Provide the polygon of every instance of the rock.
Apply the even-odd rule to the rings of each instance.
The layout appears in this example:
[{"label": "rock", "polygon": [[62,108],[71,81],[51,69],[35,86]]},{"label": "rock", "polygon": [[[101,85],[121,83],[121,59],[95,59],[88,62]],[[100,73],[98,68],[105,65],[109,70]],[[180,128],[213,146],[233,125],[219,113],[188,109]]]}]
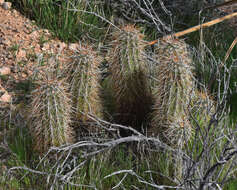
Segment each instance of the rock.
[{"label": "rock", "polygon": [[43,53],[36,53],[37,61],[38,65],[39,64],[43,61]]},{"label": "rock", "polygon": [[49,43],[44,43],[42,49],[44,51],[51,49],[50,48],[50,47]]},{"label": "rock", "polygon": [[11,41],[7,39],[3,39],[1,43],[5,45],[10,46],[11,45]]},{"label": "rock", "polygon": [[44,29],[43,32],[45,35],[50,35],[50,31],[46,29]]},{"label": "rock", "polygon": [[57,53],[61,54],[61,53],[67,46],[67,44],[63,42],[60,42],[55,44],[55,49],[57,49]]},{"label": "rock", "polygon": [[21,74],[22,78],[27,78],[27,74],[23,73]]},{"label": "rock", "polygon": [[41,49],[39,44],[36,44],[34,48],[34,52],[37,54],[41,54]]},{"label": "rock", "polygon": [[0,69],[0,75],[7,75],[11,73],[11,71],[9,67],[3,67],[1,68]]},{"label": "rock", "polygon": [[11,8],[12,3],[10,2],[4,2],[2,5],[3,9],[8,10]]},{"label": "rock", "polygon": [[16,58],[18,59],[16,60],[21,60],[25,58],[26,58],[26,51],[21,49],[20,49],[17,54]]},{"label": "rock", "polygon": [[35,39],[39,36],[38,31],[33,31],[30,35],[31,38],[34,39]]},{"label": "rock", "polygon": [[0,102],[4,102],[7,103],[11,102],[11,95],[8,94],[8,92],[5,92],[0,98]]},{"label": "rock", "polygon": [[51,65],[55,65],[56,63],[55,57],[50,57],[48,60],[48,64]]},{"label": "rock", "polygon": [[0,5],[2,6],[4,2],[4,0],[0,0]]},{"label": "rock", "polygon": [[12,12],[14,16],[17,16],[18,14],[18,12],[14,9]]},{"label": "rock", "polygon": [[73,51],[76,51],[78,48],[78,44],[74,43],[72,43],[69,45],[69,49]]},{"label": "rock", "polygon": [[57,47],[60,49],[58,50],[62,50],[67,47],[67,44],[63,42],[59,42],[57,45]]}]

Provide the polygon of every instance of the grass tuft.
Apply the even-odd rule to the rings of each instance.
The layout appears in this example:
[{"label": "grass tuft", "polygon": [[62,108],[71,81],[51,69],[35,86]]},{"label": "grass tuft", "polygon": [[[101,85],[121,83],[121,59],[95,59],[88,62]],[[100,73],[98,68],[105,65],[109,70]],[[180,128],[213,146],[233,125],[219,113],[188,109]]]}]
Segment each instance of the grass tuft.
[{"label": "grass tuft", "polygon": [[23,14],[36,21],[36,23],[42,27],[50,30],[59,38],[64,41],[69,42],[73,42],[77,41],[82,38],[85,38],[85,35],[87,35],[88,39],[100,39],[100,38],[104,32],[105,26],[104,22],[98,15],[102,17],[107,17],[103,11],[103,2],[98,2],[95,0],[90,1],[78,0],[70,0],[66,1],[56,0],[45,0],[41,1],[35,0],[11,0],[14,6],[20,10]]}]

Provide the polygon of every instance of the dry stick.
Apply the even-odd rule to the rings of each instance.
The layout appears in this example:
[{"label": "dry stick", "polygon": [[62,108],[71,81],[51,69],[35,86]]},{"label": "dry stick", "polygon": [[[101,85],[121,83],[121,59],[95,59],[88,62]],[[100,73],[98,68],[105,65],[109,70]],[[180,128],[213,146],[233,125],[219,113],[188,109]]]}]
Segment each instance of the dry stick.
[{"label": "dry stick", "polygon": [[[175,33],[175,34],[165,36],[161,39],[167,40],[165,39],[171,39],[169,38],[175,37],[177,38],[185,35],[196,31],[201,29],[202,28],[210,27],[211,26],[219,23],[225,20],[231,19],[232,18],[236,16],[237,16],[237,12],[230,14],[221,18],[215,19],[211,21],[201,24],[185,30],[180,32]],[[159,39],[149,42],[148,43],[147,45],[153,45],[158,42]]]},{"label": "dry stick", "polygon": [[221,66],[223,66],[229,57],[233,49],[237,42],[237,37],[236,37],[229,48],[226,54],[223,62]]},{"label": "dry stick", "polygon": [[[224,59],[220,65],[219,64],[219,69],[223,67],[224,66],[232,51],[237,42],[237,37],[236,37],[229,48],[226,54]],[[216,75],[214,75],[210,80],[208,87],[208,89],[211,89],[212,86],[216,80]]]}]

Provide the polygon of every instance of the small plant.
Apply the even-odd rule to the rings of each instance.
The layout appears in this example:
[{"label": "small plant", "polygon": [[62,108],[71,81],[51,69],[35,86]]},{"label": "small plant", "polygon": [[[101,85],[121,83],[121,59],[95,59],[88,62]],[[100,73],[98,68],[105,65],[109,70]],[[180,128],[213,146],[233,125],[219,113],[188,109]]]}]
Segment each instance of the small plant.
[{"label": "small plant", "polygon": [[35,52],[32,51],[31,53],[27,53],[26,56],[27,60],[32,61],[33,62],[37,60],[37,56]]},{"label": "small plant", "polygon": [[12,45],[10,48],[9,46],[9,50],[13,53],[14,57],[15,57],[20,47],[20,45],[19,44],[16,44]]},{"label": "small plant", "polygon": [[24,67],[28,62],[26,60],[22,60],[16,63],[21,67]]},{"label": "small plant", "polygon": [[226,184],[226,188],[225,186],[224,190],[235,190],[237,186],[237,180],[235,179],[236,180],[231,180],[227,186]]},{"label": "small plant", "polygon": [[43,35],[41,35],[39,41],[39,45],[42,47],[44,43],[48,42],[50,40],[45,39],[45,36]]},{"label": "small plant", "polygon": [[13,52],[17,52],[19,49],[19,45],[17,44],[12,45],[9,49],[9,50]]},{"label": "small plant", "polygon": [[17,158],[18,161],[25,164],[28,164],[34,160],[31,159],[35,156],[32,155],[32,140],[27,130],[27,128],[16,128],[12,133],[10,136],[10,138],[8,140],[11,151],[14,153]]}]

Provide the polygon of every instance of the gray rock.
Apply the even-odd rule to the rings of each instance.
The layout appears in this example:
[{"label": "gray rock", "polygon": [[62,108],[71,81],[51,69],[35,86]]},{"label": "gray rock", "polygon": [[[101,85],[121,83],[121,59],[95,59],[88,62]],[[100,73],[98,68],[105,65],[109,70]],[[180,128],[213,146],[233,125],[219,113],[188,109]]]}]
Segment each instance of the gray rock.
[{"label": "gray rock", "polygon": [[2,5],[3,9],[8,10],[11,8],[12,3],[10,2],[4,2]]}]

